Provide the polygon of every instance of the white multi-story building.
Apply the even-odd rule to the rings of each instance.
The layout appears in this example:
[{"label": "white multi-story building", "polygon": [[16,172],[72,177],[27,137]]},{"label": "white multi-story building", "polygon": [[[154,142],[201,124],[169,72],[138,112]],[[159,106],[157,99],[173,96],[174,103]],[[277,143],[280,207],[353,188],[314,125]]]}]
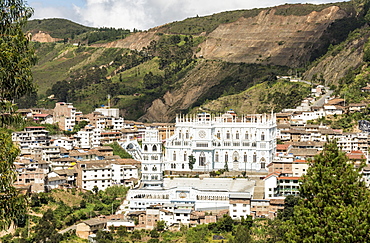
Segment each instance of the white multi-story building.
[{"label": "white multi-story building", "polygon": [[194,209],[198,211],[218,211],[220,210],[229,209],[230,200],[235,196],[229,196],[236,193],[247,202],[253,197],[255,181],[244,179],[222,178],[172,178],[163,178],[163,188],[154,188],[130,190],[127,195],[127,199],[129,202],[129,207],[130,211],[141,211],[152,205],[180,204],[187,205],[194,205]]},{"label": "white multi-story building", "polygon": [[139,177],[139,170],[136,166],[132,165],[112,164],[112,183],[115,184],[125,184],[126,181],[132,179],[138,179]]},{"label": "white multi-story building", "polygon": [[239,118],[232,110],[220,116],[211,116],[210,114],[204,113],[192,117],[186,116],[177,117],[174,135],[167,140],[165,145],[166,151],[164,161],[165,170],[178,171],[190,171],[189,164],[189,156],[193,156],[196,162],[193,166],[193,171],[209,171],[227,168],[234,171],[255,170],[265,169],[267,164],[271,163],[276,150],[276,118],[274,114],[269,115],[263,114],[244,116]]},{"label": "white multi-story building", "polygon": [[81,188],[85,190],[93,190],[95,186],[100,190],[104,190],[112,185],[112,177],[111,172],[112,168],[111,164],[103,162],[99,162],[93,163],[89,162],[91,163],[81,163],[80,166],[80,172],[81,180],[79,181],[81,184]]},{"label": "white multi-story building", "polygon": [[89,125],[84,128],[84,129],[79,131],[75,137],[77,138],[77,146],[84,149],[88,149],[101,146],[101,129],[94,128],[94,127]]},{"label": "white multi-story building", "polygon": [[60,137],[58,138],[54,138],[51,142],[53,146],[56,146],[65,148],[67,150],[72,150],[77,144],[77,140],[75,139],[70,138],[66,137]]},{"label": "white multi-story building", "polygon": [[144,187],[151,186],[149,187],[158,186],[162,186],[163,173],[162,152],[162,143],[159,138],[159,131],[155,129],[147,129],[145,132],[145,136],[142,142],[142,182]]},{"label": "white multi-story building", "polygon": [[12,135],[12,141],[18,144],[19,144],[21,151],[22,154],[29,153],[31,153],[30,149],[37,147],[44,146],[48,146],[50,142],[49,131],[45,130],[45,127],[37,126],[33,126],[29,127],[26,127],[24,131],[17,132],[13,132]]},{"label": "white multi-story building", "polygon": [[96,122],[96,127],[100,129],[106,130],[119,131],[124,128],[124,118],[117,117],[119,118],[113,117],[100,117]]},{"label": "white multi-story building", "polygon": [[119,109],[117,108],[111,108],[108,106],[103,106],[105,107],[97,108],[96,107],[95,112],[100,112],[103,116],[108,117],[120,118],[119,117]]}]

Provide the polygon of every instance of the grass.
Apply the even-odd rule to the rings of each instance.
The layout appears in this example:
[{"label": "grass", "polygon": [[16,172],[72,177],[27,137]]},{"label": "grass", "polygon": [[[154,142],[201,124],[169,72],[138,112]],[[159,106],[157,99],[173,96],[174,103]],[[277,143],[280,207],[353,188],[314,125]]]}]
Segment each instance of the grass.
[{"label": "grass", "polygon": [[53,198],[58,201],[62,201],[67,205],[71,207],[75,206],[79,206],[83,198],[81,196],[80,197],[76,191],[76,193],[74,196],[72,193],[60,190],[53,190],[52,193]]}]

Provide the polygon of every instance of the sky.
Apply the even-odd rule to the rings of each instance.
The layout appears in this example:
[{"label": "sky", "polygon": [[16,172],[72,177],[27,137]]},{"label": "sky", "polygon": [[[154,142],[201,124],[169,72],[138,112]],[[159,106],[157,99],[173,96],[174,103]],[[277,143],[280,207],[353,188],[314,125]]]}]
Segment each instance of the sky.
[{"label": "sky", "polygon": [[68,19],[72,21],[86,26],[95,27],[112,27],[117,28],[145,30],[168,23],[176,21],[180,21],[190,17],[212,15],[210,14],[226,11],[242,9],[248,9],[270,7],[280,5],[287,3],[311,3],[315,4],[335,2],[340,2],[345,0],[315,0],[311,1],[283,0],[185,0],[26,0],[27,5],[34,9],[34,16],[30,19],[61,18]]}]

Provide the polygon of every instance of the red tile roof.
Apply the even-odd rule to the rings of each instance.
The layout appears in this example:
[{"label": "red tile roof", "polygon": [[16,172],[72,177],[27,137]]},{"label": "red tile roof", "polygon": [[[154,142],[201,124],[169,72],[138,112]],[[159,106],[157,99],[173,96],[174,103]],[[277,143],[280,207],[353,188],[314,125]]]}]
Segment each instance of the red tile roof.
[{"label": "red tile roof", "polygon": [[288,146],[292,146],[289,144],[277,144],[277,145],[276,149],[279,150],[286,150],[290,147]]},{"label": "red tile roof", "polygon": [[36,114],[32,116],[35,117],[39,117],[44,118],[51,115],[47,114]]},{"label": "red tile roof", "polygon": [[282,180],[298,180],[302,177],[287,177],[283,176],[285,177],[280,177],[277,179]]}]

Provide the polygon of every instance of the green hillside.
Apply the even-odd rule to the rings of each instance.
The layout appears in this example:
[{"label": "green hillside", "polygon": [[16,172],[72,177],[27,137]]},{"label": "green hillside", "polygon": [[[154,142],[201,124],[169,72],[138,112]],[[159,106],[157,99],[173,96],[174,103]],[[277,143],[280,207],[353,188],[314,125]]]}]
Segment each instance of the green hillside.
[{"label": "green hillside", "polygon": [[[331,35],[338,42],[345,40],[337,45],[332,45],[326,50],[321,46],[320,52],[328,52],[310,65],[306,64],[300,68],[257,63],[229,62],[217,60],[208,60],[196,55],[199,51],[199,44],[209,40],[207,35],[197,36],[201,32],[211,32],[222,23],[230,23],[241,17],[247,18],[259,15],[260,9],[231,11],[204,17],[196,17],[169,24],[156,30],[155,39],[145,41],[150,44],[139,51],[110,46],[109,41],[125,38],[130,35],[130,42],[135,43],[134,36],[139,36],[122,29],[97,29],[86,27],[64,20],[59,19],[30,21],[27,31],[33,32],[43,30],[55,38],[73,38],[84,41],[83,45],[72,45],[67,42],[51,43],[33,43],[38,57],[38,64],[33,68],[34,79],[38,87],[38,95],[34,95],[20,102],[22,108],[28,105],[34,105],[37,99],[37,106],[52,108],[57,100],[71,102],[84,113],[90,112],[95,108],[107,103],[107,96],[111,97],[111,105],[120,108],[121,114],[127,119],[141,119],[145,121],[171,121],[176,113],[186,113],[199,107],[219,112],[223,109],[232,108],[241,113],[252,112],[266,112],[272,109],[276,111],[299,104],[301,98],[308,94],[308,87],[286,83],[276,82],[276,76],[304,73],[308,80],[336,86],[338,95],[346,94],[351,101],[358,102],[368,99],[367,95],[359,93],[361,87],[368,83],[368,38],[370,31],[362,26],[367,26],[370,14],[366,14],[368,9],[368,1],[352,1],[322,5],[303,4],[295,5],[284,5],[274,8],[276,15],[306,15],[312,11],[320,11],[328,6],[338,6],[345,11],[342,18],[329,25],[320,40],[326,43]],[[351,51],[365,57],[356,61],[355,70],[352,66],[353,59],[344,56],[343,51]],[[166,116],[153,117],[153,112],[170,114]],[[96,47],[89,46],[88,43],[105,43]],[[311,44],[310,51],[318,56],[318,49],[313,49]],[[330,61],[333,65],[329,68],[322,64]],[[336,77],[339,81],[329,82],[330,77]],[[341,57],[341,66],[334,60]],[[151,107],[152,115],[146,115]],[[223,41],[228,42],[226,35]],[[286,28],[291,28],[287,22]],[[340,71],[342,76],[336,76]]]},{"label": "green hillside", "polygon": [[50,34],[54,38],[62,38],[60,39],[69,38],[74,39],[76,36],[87,32],[96,30],[96,28],[87,27],[73,22],[69,20],[63,19],[54,18],[54,19],[33,20],[29,20],[24,31],[27,32],[36,33],[40,31],[46,32]]}]

